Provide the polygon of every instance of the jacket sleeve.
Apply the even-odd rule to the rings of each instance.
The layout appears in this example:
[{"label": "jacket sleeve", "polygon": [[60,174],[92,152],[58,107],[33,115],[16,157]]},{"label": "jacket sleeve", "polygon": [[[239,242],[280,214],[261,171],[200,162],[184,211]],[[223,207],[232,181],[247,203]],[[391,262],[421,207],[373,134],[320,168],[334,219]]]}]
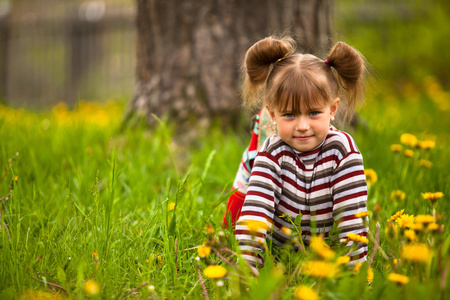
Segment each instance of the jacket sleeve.
[{"label": "jacket sleeve", "polygon": [[259,152],[255,160],[252,172],[250,178],[246,197],[242,208],[240,217],[237,222],[235,235],[240,247],[242,257],[254,266],[262,265],[263,260],[261,255],[265,248],[266,238],[268,233],[272,227],[275,209],[278,204],[281,189],[280,168],[277,159],[266,152]]},{"label": "jacket sleeve", "polygon": [[[367,211],[366,205],[367,199],[367,187],[362,158],[362,155],[358,152],[354,151],[347,154],[339,163],[333,175],[331,184],[333,197],[333,217],[338,229],[339,239],[346,239],[349,233],[357,234],[362,237],[366,237],[368,232],[368,217],[358,218],[354,214]],[[367,252],[367,243],[358,242],[354,251],[350,253],[351,263],[361,262],[366,260]],[[354,242],[350,240],[347,244],[348,247],[354,247]]]}]

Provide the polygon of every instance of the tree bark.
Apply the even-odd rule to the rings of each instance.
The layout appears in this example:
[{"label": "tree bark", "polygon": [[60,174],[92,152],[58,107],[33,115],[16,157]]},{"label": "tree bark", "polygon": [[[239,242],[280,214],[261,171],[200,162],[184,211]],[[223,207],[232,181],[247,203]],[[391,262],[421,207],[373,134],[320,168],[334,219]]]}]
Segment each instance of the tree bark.
[{"label": "tree bark", "polygon": [[240,93],[240,69],[246,50],[254,43],[260,39],[270,35],[288,34],[297,40],[302,51],[322,56],[328,51],[331,42],[332,28],[331,20],[332,12],[332,0],[326,0],[244,0],[137,0],[137,53],[136,84],[133,97],[129,102],[125,114],[125,122],[144,118],[150,125],[155,119],[152,114],[160,117],[166,114],[180,125],[188,121],[203,122],[219,116],[226,124],[238,119],[241,106]]}]

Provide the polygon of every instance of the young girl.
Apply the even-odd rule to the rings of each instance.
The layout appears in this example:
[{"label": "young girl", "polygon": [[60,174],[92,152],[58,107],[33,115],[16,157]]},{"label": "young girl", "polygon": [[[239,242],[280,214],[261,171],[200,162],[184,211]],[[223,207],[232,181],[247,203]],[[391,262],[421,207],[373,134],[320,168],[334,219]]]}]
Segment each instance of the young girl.
[{"label": "young girl", "polygon": [[[366,211],[367,189],[362,156],[351,136],[334,128],[330,124],[337,112],[341,97],[347,101],[346,116],[350,115],[363,95],[364,61],[357,51],[341,41],[334,46],[325,60],[309,54],[296,53],[293,41],[288,38],[278,39],[270,37],[257,42],[247,51],[245,59],[244,102],[248,108],[265,107],[258,115],[259,119],[249,147],[244,156],[234,184],[238,190],[230,197],[224,223],[231,216],[232,226],[236,222],[235,234],[241,248],[243,257],[254,265],[262,264],[263,239],[271,238],[273,245],[282,246],[290,239],[287,228],[294,229],[294,220],[301,214],[301,237],[307,245],[312,235],[321,234],[326,238],[336,222],[338,239],[345,238],[350,233],[366,236],[368,231],[362,219],[354,217],[356,213]],[[358,244],[355,251],[350,254],[353,263],[366,260],[367,244]],[[259,149],[261,130],[278,132],[267,138]],[[253,223],[262,224],[256,232],[248,226]],[[246,182],[249,176],[248,187]],[[269,120],[273,123],[271,128]]]}]

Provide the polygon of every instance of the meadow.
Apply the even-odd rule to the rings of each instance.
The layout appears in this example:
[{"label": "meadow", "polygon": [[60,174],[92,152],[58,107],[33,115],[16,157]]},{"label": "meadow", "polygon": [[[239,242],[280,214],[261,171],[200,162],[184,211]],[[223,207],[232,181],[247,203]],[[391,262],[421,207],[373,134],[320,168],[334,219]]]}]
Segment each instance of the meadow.
[{"label": "meadow", "polygon": [[363,154],[369,188],[368,206],[370,235],[368,261],[353,268],[347,267],[344,254],[349,250],[339,244],[327,245],[318,237],[315,244],[302,252],[277,251],[268,244],[266,264],[256,277],[239,257],[239,251],[231,231],[220,228],[226,204],[241,155],[250,137],[248,131],[224,131],[219,124],[211,126],[189,142],[176,135],[170,121],[162,119],[154,128],[121,128],[122,104],[115,102],[99,104],[80,101],[72,111],[60,103],[48,111],[36,112],[0,106],[0,184],[1,218],[0,299],[92,299],[101,298],[204,299],[263,299],[271,295],[272,299],[356,299],[445,299],[450,297],[449,280],[449,186],[448,160],[450,96],[433,77],[428,77],[418,86],[406,86],[395,96],[385,87],[372,92],[360,112],[363,123],[355,129],[349,128]]}]

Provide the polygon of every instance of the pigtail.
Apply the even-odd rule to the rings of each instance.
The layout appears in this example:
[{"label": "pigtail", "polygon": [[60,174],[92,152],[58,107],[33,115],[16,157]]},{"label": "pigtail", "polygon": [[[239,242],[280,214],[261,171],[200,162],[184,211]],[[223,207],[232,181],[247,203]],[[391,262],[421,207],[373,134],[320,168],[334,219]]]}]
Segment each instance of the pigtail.
[{"label": "pigtail", "polygon": [[244,78],[243,89],[243,95],[244,105],[248,108],[260,108],[262,97],[262,92],[264,87],[271,72],[275,65],[295,51],[294,41],[290,38],[285,38],[279,39],[272,37],[268,37],[256,43],[249,48],[245,56],[244,64],[242,70]]},{"label": "pigtail", "polygon": [[331,50],[327,57],[326,62],[329,66],[334,68],[338,83],[339,94],[344,94],[345,98],[347,101],[347,110],[345,114],[345,119],[350,119],[355,111],[357,104],[361,103],[364,100],[365,86],[366,64],[363,56],[355,49],[343,42],[338,42]]}]

